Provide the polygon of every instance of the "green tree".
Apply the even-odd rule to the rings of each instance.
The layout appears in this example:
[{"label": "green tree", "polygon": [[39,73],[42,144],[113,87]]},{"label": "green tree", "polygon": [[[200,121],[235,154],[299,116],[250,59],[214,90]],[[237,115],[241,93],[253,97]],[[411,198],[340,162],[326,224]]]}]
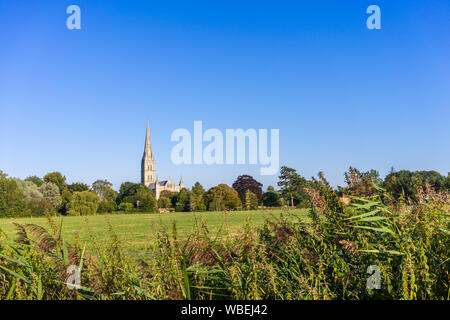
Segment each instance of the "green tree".
[{"label": "green tree", "polygon": [[115,202],[111,201],[108,201],[99,199],[99,205],[97,211],[99,213],[111,213],[117,210],[117,206]]},{"label": "green tree", "polygon": [[166,190],[164,190],[160,193],[159,198],[161,198],[161,197],[170,199],[170,205],[166,208],[175,208],[176,206],[177,198],[178,194],[177,192],[173,192]]},{"label": "green tree", "polygon": [[256,195],[251,191],[248,189],[245,194],[245,208],[249,210],[253,210],[258,208],[258,199]]},{"label": "green tree", "polygon": [[19,189],[16,183],[13,179],[7,179],[5,174],[0,174],[0,217],[17,217],[24,216],[28,215],[30,211],[26,199],[22,193]]},{"label": "green tree", "polygon": [[132,190],[133,187],[134,189],[136,184],[131,182],[125,182],[121,184],[119,191],[119,193],[116,199],[116,203],[119,205],[123,200],[124,198],[133,194],[134,192],[135,194],[135,190],[136,189]]},{"label": "green tree", "polygon": [[241,201],[238,194],[236,190],[232,188],[225,184],[219,184],[219,185],[211,188],[205,195],[205,203],[210,211],[231,210],[235,209],[241,206]]},{"label": "green tree", "polygon": [[79,182],[75,183],[74,183],[68,186],[68,189],[73,193],[78,192],[89,191],[89,186],[86,184]]},{"label": "green tree", "polygon": [[199,182],[196,182],[192,188],[192,193],[197,196],[203,195],[207,192],[206,191],[203,187]]},{"label": "green tree", "polygon": [[158,200],[158,207],[161,208],[171,208],[172,206],[171,199],[169,197],[161,196],[160,196]]},{"label": "green tree", "polygon": [[36,184],[30,181],[25,181],[15,178],[12,179],[16,182],[17,186],[24,196],[28,202],[35,201],[41,201],[43,198],[43,196]]},{"label": "green tree", "polygon": [[273,186],[272,189],[271,189],[264,193],[263,198],[263,202],[264,206],[271,207],[277,207],[281,206],[281,203],[280,194],[273,189]]},{"label": "green tree", "polygon": [[178,194],[176,200],[176,202],[175,211],[180,212],[186,211],[190,211],[191,206],[190,205],[190,192],[185,188],[183,188]]},{"label": "green tree", "polygon": [[127,212],[125,213],[131,212],[133,208],[133,204],[125,202],[123,202],[119,204],[118,209],[120,211]]},{"label": "green tree", "polygon": [[88,191],[83,191],[81,192],[75,192],[72,196],[72,198],[68,205],[68,213],[73,216],[77,216],[92,215],[96,214],[99,206],[99,200],[97,196],[94,192]]},{"label": "green tree", "polygon": [[205,201],[204,200],[204,196],[206,192],[202,185],[198,182],[196,182],[192,188],[190,203],[190,211],[205,211],[206,209]]},{"label": "green tree", "polygon": [[118,195],[117,192],[112,189],[112,183],[106,180],[96,180],[92,185],[92,190],[96,193],[99,198],[104,200],[111,201],[116,201]]},{"label": "green tree", "polygon": [[50,182],[54,184],[58,187],[60,195],[62,195],[65,190],[67,190],[66,177],[64,176],[59,172],[51,172],[53,173],[49,173],[44,176],[44,182],[48,183]]},{"label": "green tree", "polygon": [[304,178],[297,173],[296,170],[285,166],[281,166],[280,173],[278,185],[281,189],[280,190],[281,195],[288,201],[291,207],[296,206],[307,207],[309,204],[309,196],[305,189],[310,186],[310,182],[309,182]]},{"label": "green tree", "polygon": [[53,211],[55,211],[62,202],[62,199],[59,193],[59,189],[58,188],[55,184],[51,182],[47,182],[40,186],[39,189],[44,198],[50,205]]},{"label": "green tree", "polygon": [[29,181],[33,183],[38,187],[39,187],[45,182],[42,179],[36,176],[30,176],[25,179],[25,181]]},{"label": "green tree", "polygon": [[138,210],[148,212],[156,212],[156,201],[152,191],[149,188],[142,184],[136,184],[127,182],[122,184],[119,192],[119,196],[117,197],[117,201],[124,202],[132,203]]}]

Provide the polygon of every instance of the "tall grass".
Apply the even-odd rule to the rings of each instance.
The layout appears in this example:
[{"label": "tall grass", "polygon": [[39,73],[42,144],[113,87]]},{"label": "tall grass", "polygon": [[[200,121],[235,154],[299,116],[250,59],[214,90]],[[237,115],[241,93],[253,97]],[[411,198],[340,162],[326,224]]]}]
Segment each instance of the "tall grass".
[{"label": "tall grass", "polygon": [[[311,197],[310,223],[294,216],[269,217],[262,227],[255,227],[249,219],[240,232],[221,237],[210,233],[205,223],[197,221],[195,231],[186,239],[179,239],[175,223],[171,228],[161,227],[156,233],[156,239],[148,244],[145,255],[138,258],[127,257],[110,223],[109,240],[100,242],[92,235],[93,250],[86,251],[77,238],[69,242],[61,237],[62,224],[57,226],[49,216],[49,230],[31,224],[17,225],[17,236],[14,243],[3,232],[0,239],[0,299],[450,299],[449,243],[450,237],[449,194],[436,193],[427,184],[419,191],[419,200],[414,203],[408,201],[394,202],[384,190],[375,186],[377,195],[369,197],[353,197],[349,206],[342,203],[325,179],[321,178],[309,192]],[[71,291],[66,284],[69,275],[65,272],[70,264],[81,268],[81,288]],[[379,267],[381,278],[381,289],[369,289],[366,282],[370,275],[366,271],[371,264]]]}]

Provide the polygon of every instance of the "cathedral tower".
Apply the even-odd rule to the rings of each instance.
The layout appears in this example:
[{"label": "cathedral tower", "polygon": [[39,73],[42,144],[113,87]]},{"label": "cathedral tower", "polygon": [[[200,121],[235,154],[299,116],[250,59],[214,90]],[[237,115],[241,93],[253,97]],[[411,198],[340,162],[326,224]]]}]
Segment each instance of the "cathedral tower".
[{"label": "cathedral tower", "polygon": [[151,143],[149,129],[149,122],[147,122],[147,128],[145,142],[145,147],[141,163],[141,183],[148,187],[152,184],[154,184],[156,180],[155,171],[155,162],[152,151],[151,147]]}]

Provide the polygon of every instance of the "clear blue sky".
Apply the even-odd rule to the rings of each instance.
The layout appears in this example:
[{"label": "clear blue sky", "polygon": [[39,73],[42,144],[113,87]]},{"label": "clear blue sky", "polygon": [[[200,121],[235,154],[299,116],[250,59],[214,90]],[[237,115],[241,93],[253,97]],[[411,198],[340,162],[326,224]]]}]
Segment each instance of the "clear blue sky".
[{"label": "clear blue sky", "polygon": [[[53,171],[61,171],[70,182],[80,181],[90,183],[99,178],[109,179],[117,189],[122,181],[140,181],[140,162],[144,145],[146,121],[150,120],[152,143],[159,177],[177,180],[181,173],[188,187],[199,180],[206,188],[222,182],[231,184],[239,174],[249,173],[266,185],[276,185],[277,176],[259,176],[259,165],[210,166],[174,165],[170,159],[172,130],[179,128],[192,130],[193,120],[202,120],[204,128],[280,128],[280,163],[297,169],[307,179],[322,170],[334,185],[343,184],[343,172],[351,165],[363,170],[375,168],[384,176],[390,168],[436,170],[446,175],[450,168],[450,1],[204,1],[128,1],[84,0],[60,1],[0,0],[0,169],[12,176],[23,178]],[[366,8],[373,3],[381,7],[382,30],[366,29]],[[66,9],[72,3],[81,7],[82,30],[66,29]]]}]

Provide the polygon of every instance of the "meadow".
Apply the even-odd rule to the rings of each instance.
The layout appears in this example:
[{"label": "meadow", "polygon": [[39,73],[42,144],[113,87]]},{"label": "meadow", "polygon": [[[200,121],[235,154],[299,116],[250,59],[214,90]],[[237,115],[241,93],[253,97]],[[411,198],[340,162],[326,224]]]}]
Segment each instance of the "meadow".
[{"label": "meadow", "polygon": [[[147,246],[154,240],[156,232],[162,228],[171,230],[175,222],[179,238],[184,239],[195,230],[197,224],[204,224],[211,234],[222,236],[234,233],[241,229],[248,221],[255,226],[260,226],[268,218],[279,218],[283,216],[296,216],[307,219],[308,209],[280,209],[276,210],[254,210],[225,212],[188,212],[154,213],[114,214],[107,214],[92,216],[62,216],[54,217],[55,224],[60,226],[62,222],[62,238],[71,241],[77,236],[82,244],[86,243],[89,250],[91,246],[93,237],[100,242],[105,242],[110,238],[108,221],[126,252],[135,255],[143,254]],[[47,217],[29,218],[0,218],[0,227],[11,240],[15,238],[17,230],[14,223],[23,225],[34,224],[46,228],[50,227]]]},{"label": "meadow", "polygon": [[359,300],[363,299],[450,300],[450,229],[449,194],[435,191],[428,184],[419,192],[417,202],[397,201],[383,189],[373,185],[373,196],[352,196],[349,203],[343,202],[324,179],[316,183],[315,189],[310,189],[311,209],[236,211],[222,212],[103,215],[95,216],[4,219],[0,222],[0,274],[0,299],[47,299],[51,300],[84,299],[130,300],[141,299],[188,299],[289,300],[316,299]]}]

